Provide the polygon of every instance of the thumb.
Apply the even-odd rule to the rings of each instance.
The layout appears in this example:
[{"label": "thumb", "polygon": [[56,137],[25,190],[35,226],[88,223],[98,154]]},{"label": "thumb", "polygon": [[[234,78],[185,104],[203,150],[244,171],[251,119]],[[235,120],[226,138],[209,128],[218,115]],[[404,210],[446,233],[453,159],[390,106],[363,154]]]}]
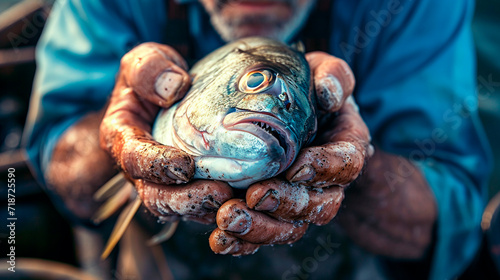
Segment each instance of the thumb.
[{"label": "thumb", "polygon": [[172,48],[168,46],[155,43],[145,43],[140,45],[124,56],[122,60],[122,69],[126,69],[124,74],[127,86],[131,88],[139,97],[148,101],[160,107],[167,108],[183,97],[188,90],[191,84],[189,75],[187,72],[187,66],[183,58]]}]

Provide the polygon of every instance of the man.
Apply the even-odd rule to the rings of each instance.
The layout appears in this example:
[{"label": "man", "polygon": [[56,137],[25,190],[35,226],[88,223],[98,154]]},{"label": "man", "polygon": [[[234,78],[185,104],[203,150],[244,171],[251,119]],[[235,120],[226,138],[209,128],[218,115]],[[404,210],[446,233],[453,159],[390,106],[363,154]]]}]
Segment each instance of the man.
[{"label": "man", "polygon": [[[315,89],[325,111],[338,113],[337,120],[321,130],[313,147],[305,149],[283,178],[274,179],[250,189],[247,198],[255,194],[260,199],[267,185],[278,193],[278,197],[251,209],[242,205],[240,210],[253,218],[264,214],[267,218],[263,232],[271,233],[265,241],[247,233],[249,229],[235,226],[234,217],[225,217],[229,225],[219,225],[209,240],[218,253],[250,254],[263,244],[296,243],[292,246],[262,247],[256,254],[238,259],[213,254],[208,248],[207,235],[199,235],[214,228],[191,223],[181,224],[177,234],[165,245],[169,265],[178,278],[232,277],[300,279],[340,277],[347,270],[350,277],[386,278],[401,272],[438,279],[454,277],[464,270],[476,251],[480,240],[479,223],[489,166],[476,113],[467,106],[467,100],[474,97],[474,64],[469,25],[473,1],[353,1],[341,0],[331,1],[318,12],[329,15],[327,25],[313,25],[325,17],[310,15],[314,1],[204,1],[186,1],[189,26],[185,40],[190,40],[193,57],[200,58],[227,41],[251,35],[263,35],[288,42],[320,32],[329,54],[318,52],[306,54],[313,73]],[[190,180],[190,159],[182,153],[157,144],[149,138],[150,125],[159,106],[167,107],[183,96],[189,85],[184,59],[170,47],[157,44],[146,44],[129,51],[141,42],[169,42],[177,31],[167,19],[175,19],[174,5],[159,1],[61,1],[56,3],[38,50],[39,69],[35,83],[28,152],[38,175],[74,215],[84,220],[94,212],[94,205],[89,198],[96,188],[112,175],[114,162],[134,181],[145,206],[155,214],[171,217],[185,214],[170,211],[177,202],[160,196],[162,189],[175,193],[174,182],[188,182],[181,190],[198,187]],[[321,227],[310,227],[306,237],[302,238],[308,223],[327,224],[335,215],[339,207],[330,207],[318,212],[306,208],[298,219],[276,209],[294,201],[292,196],[283,195],[291,187],[286,181],[312,186],[323,180],[331,183],[337,176],[349,179],[341,184],[351,183],[361,171],[362,163],[369,153],[367,125],[376,148],[361,177],[346,190],[343,210],[336,221]],[[206,181],[203,197],[218,189],[225,199],[202,207],[191,205],[200,211],[186,218],[211,223],[219,205],[232,196],[230,188],[219,182]],[[319,191],[306,189],[320,208],[342,199],[344,188],[333,185]],[[159,179],[139,168],[157,155],[163,155],[153,169],[162,172]],[[355,168],[340,169],[346,145],[355,147],[352,157]],[[353,94],[359,106],[359,112],[349,96],[354,87],[351,71],[339,58],[347,62],[358,82]],[[323,169],[313,164],[317,156],[325,157],[332,166]],[[303,34],[306,19],[314,28]],[[99,149],[97,136],[100,127],[100,144],[112,157]],[[155,206],[161,201],[169,206],[162,210]],[[285,235],[296,228],[302,229],[299,234]],[[344,235],[348,236],[358,245],[350,244]],[[103,108],[111,91],[108,107]],[[176,172],[176,167],[189,172]]]}]

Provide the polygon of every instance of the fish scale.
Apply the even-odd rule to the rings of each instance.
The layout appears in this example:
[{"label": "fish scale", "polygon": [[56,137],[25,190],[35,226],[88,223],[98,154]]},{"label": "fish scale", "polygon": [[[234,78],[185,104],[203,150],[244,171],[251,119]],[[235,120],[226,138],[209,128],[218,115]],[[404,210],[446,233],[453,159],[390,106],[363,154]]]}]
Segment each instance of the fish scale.
[{"label": "fish scale", "polygon": [[[311,92],[309,66],[302,53],[282,43],[265,38],[253,37],[239,40],[221,47],[194,65],[190,72],[193,79],[192,87],[183,100],[171,108],[160,112],[153,127],[153,137],[160,143],[176,147],[192,155],[195,162],[195,179],[213,179],[225,181],[235,188],[247,188],[252,183],[276,176],[291,165],[301,147],[315,134],[317,128],[316,111],[316,102]],[[249,79],[255,77],[259,79]]]}]

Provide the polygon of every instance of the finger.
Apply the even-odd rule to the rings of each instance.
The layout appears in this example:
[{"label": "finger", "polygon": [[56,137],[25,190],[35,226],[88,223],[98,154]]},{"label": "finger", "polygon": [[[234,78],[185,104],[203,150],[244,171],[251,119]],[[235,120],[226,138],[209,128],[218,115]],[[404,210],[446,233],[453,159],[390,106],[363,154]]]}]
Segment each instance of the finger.
[{"label": "finger", "polygon": [[328,112],[335,112],[339,110],[346,99],[352,94],[355,84],[354,76],[348,64],[343,60],[323,52],[312,52],[305,55],[310,66],[313,76],[314,84],[320,108]]},{"label": "finger", "polygon": [[247,190],[246,200],[249,208],[259,211],[265,211],[271,216],[280,220],[291,221],[302,221],[319,225],[324,225],[330,222],[335,216],[339,209],[344,197],[344,192],[343,188],[337,187],[333,187],[322,189],[309,189],[303,186],[276,179],[272,179],[254,184]]},{"label": "finger", "polygon": [[184,96],[190,86],[190,77],[187,71],[187,66],[183,58],[172,48],[165,45],[154,43],[143,43],[125,55],[122,60],[120,74],[123,75],[127,86],[131,88],[139,96],[160,107],[167,108]]},{"label": "finger", "polygon": [[349,97],[331,126],[333,129],[325,132],[318,136],[317,142],[328,144],[303,149],[299,154],[296,160],[286,173],[286,179],[292,182],[299,182],[308,186],[319,187],[326,187],[334,185],[347,185],[357,178],[361,172],[366,159],[373,154],[373,148],[370,144],[370,135],[367,127],[359,114],[358,110],[353,98]]},{"label": "finger", "polygon": [[232,190],[226,183],[218,181],[199,180],[193,181],[185,185],[159,185],[142,180],[135,181],[138,193],[144,204],[155,216],[171,216],[174,220],[183,217],[205,223],[213,223],[215,220],[216,213],[220,206],[232,197]]},{"label": "finger", "polygon": [[236,256],[245,255],[249,255],[254,253],[258,250],[261,245],[252,243],[246,242],[233,236],[228,234],[222,230],[217,227],[212,233],[209,238],[209,243],[210,247],[214,253],[219,254],[230,254]]},{"label": "finger", "polygon": [[289,244],[295,242],[304,235],[308,225],[303,223],[295,224],[277,220],[266,215],[260,212],[254,211],[248,208],[244,201],[240,199],[232,199],[222,205],[217,214],[217,224],[219,229],[223,230],[236,237],[248,242],[258,244]]},{"label": "finger", "polygon": [[150,125],[154,120],[159,108],[148,102],[143,102],[130,88],[117,88],[114,91],[107,110],[100,127],[100,143],[102,148],[110,153],[121,168],[133,179],[143,179],[160,184],[186,183],[194,175],[194,162],[188,154],[176,148],[163,145],[153,140],[149,132],[152,129]]}]

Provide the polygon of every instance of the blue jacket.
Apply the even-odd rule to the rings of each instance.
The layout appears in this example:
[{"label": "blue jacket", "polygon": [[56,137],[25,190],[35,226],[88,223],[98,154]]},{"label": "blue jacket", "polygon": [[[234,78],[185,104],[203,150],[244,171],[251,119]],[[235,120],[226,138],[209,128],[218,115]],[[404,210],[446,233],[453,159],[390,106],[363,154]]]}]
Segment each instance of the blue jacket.
[{"label": "blue jacket", "polygon": [[[448,279],[462,273],[477,251],[481,240],[480,221],[490,167],[487,145],[478,118],[475,86],[475,59],[470,27],[474,3],[470,0],[413,1],[409,0],[333,0],[332,5],[332,22],[330,38],[331,53],[347,61],[353,70],[357,81],[355,97],[376,145],[382,149],[408,158],[419,167],[429,182],[438,204],[438,218],[432,260],[430,279]],[[121,57],[138,43],[149,41],[161,42],[168,31],[165,2],[160,0],[84,1],[65,0],[56,2],[37,50],[38,66],[29,115],[26,144],[29,158],[40,180],[50,158],[54,145],[65,130],[90,110],[98,110],[104,106],[112,90]],[[210,25],[200,5],[195,1],[187,0],[191,34],[195,37],[196,54],[200,58],[223,43]]]}]

